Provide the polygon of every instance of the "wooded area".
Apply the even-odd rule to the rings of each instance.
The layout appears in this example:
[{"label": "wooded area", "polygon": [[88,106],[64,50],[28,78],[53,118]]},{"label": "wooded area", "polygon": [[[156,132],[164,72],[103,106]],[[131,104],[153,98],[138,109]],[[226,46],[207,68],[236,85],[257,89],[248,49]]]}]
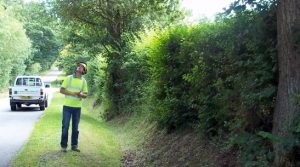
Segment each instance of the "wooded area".
[{"label": "wooded area", "polygon": [[101,116],[107,120],[137,112],[143,113],[162,128],[170,133],[183,128],[192,128],[209,139],[222,140],[225,154],[237,153],[239,164],[243,166],[299,166],[300,144],[300,119],[299,114],[300,70],[299,48],[300,2],[296,0],[237,0],[213,21],[203,20],[194,25],[183,23],[186,13],[180,9],[180,0],[100,0],[96,1],[72,0],[60,0],[46,1],[42,3],[2,0],[0,4],[0,65],[5,68],[0,69],[0,87],[5,88],[17,74],[33,74],[50,69],[54,62],[68,74],[73,73],[74,65],[79,61],[87,61],[89,73],[85,77],[90,85],[89,89],[97,99],[94,105],[102,105]]}]

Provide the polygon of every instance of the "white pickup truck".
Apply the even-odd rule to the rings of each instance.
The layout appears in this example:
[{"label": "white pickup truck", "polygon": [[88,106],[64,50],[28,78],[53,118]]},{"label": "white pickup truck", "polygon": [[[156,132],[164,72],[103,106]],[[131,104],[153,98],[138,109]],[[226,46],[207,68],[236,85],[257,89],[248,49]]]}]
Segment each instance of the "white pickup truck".
[{"label": "white pickup truck", "polygon": [[13,86],[9,88],[9,94],[11,110],[16,112],[17,108],[22,108],[22,104],[28,106],[32,104],[38,104],[40,108],[40,110],[45,110],[45,109],[48,105],[48,94],[46,90],[46,88],[50,87],[50,85],[49,84],[45,85],[45,84],[40,76],[18,76],[16,78]]}]

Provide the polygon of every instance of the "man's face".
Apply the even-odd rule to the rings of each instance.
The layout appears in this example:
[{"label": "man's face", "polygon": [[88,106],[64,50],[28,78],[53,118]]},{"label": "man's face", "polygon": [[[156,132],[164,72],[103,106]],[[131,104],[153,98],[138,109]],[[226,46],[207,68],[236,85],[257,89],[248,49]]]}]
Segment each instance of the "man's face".
[{"label": "man's face", "polygon": [[82,73],[80,74],[84,74],[84,66],[80,64],[79,64],[76,69],[76,71]]}]

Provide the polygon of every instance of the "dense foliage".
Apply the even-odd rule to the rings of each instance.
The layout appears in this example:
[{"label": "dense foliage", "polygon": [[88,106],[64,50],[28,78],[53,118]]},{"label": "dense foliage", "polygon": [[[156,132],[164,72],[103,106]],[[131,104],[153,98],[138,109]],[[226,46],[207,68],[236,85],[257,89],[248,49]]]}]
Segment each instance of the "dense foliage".
[{"label": "dense foliage", "polygon": [[[187,126],[195,127],[208,136],[228,136],[227,148],[231,150],[237,147],[240,152],[240,162],[246,166],[253,166],[257,165],[268,166],[272,159],[272,138],[270,134],[272,127],[272,121],[277,85],[276,30],[275,8],[267,8],[261,11],[250,10],[236,13],[235,17],[221,18],[215,23],[202,23],[196,26],[179,26],[156,34],[144,39],[136,44],[139,53],[147,59],[149,70],[144,76],[150,76],[150,84],[147,79],[143,82],[148,85],[148,89],[144,89],[145,95],[150,98],[145,98],[150,104],[153,117],[161,126],[166,128],[170,131]],[[248,140],[255,141],[257,147],[253,147],[253,143]],[[138,61],[142,63],[146,61]]]},{"label": "dense foliage", "polygon": [[[56,23],[55,19],[48,12],[46,8],[45,4],[39,3],[26,3],[21,11],[25,25],[24,28],[26,29],[26,33],[32,42],[32,56],[31,60],[27,64],[29,68],[33,68],[31,66],[38,63],[40,66],[42,71],[49,70],[58,57],[60,44],[58,40],[56,29],[55,27]],[[28,70],[31,72],[33,71]]]},{"label": "dense foliage", "polygon": [[23,23],[16,19],[14,13],[10,8],[6,8],[1,2],[0,5],[0,62],[1,66],[0,75],[0,87],[3,88],[8,86],[10,80],[12,80],[14,76],[24,73],[26,67],[25,64],[26,59],[29,57],[30,53],[31,43],[29,39],[26,35],[26,31],[23,27]]},{"label": "dense foliage", "polygon": [[39,3],[24,3],[21,1],[0,1],[0,48],[0,62],[3,67],[0,71],[1,77],[0,89],[4,88],[15,79],[16,76],[25,74],[32,75],[36,75],[50,68],[55,61],[58,55],[59,43],[54,33],[53,27],[51,27],[55,21],[50,16],[46,11],[45,6]]}]

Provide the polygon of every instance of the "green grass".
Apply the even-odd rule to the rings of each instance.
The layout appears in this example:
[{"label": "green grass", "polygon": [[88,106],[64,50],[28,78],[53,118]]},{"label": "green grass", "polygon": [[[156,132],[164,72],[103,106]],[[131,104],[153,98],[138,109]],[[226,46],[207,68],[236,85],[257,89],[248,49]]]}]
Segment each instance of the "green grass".
[{"label": "green grass", "polygon": [[[49,108],[45,112],[41,119],[37,122],[29,140],[22,150],[17,156],[15,160],[11,163],[13,167],[30,167],[34,166],[49,167],[75,167],[73,166],[84,167],[88,166],[91,167],[115,167],[122,166],[121,160],[122,158],[122,152],[120,140],[117,140],[117,136],[114,127],[102,121],[100,121],[93,116],[93,111],[83,108],[79,128],[80,133],[79,136],[79,147],[82,151],[80,153],[69,151],[66,153],[60,152],[60,139],[61,131],[62,107],[63,95],[56,93]],[[69,136],[71,130],[69,128]]]},{"label": "green grass", "polygon": [[122,150],[125,152],[129,151],[136,150],[142,147],[144,143],[156,128],[155,124],[151,123],[147,119],[143,113],[134,113],[134,114],[126,118],[120,118],[120,120],[115,120],[111,122],[110,121],[110,126],[115,127],[111,129],[114,133],[116,137],[117,135],[116,139],[118,143],[121,143]]},{"label": "green grass", "polygon": [[[105,122],[105,127],[110,130],[113,135],[115,141],[120,145],[122,152],[125,152],[135,150],[139,148],[143,145],[145,141],[154,129],[156,128],[154,123],[151,123],[145,113],[141,112],[136,112],[129,115],[121,115],[111,121],[107,122]],[[86,114],[100,121],[102,120],[100,111],[104,111],[103,110],[102,106],[96,106],[96,108],[92,107],[95,100],[95,98],[90,98],[84,101],[85,105],[88,111]]]}]

